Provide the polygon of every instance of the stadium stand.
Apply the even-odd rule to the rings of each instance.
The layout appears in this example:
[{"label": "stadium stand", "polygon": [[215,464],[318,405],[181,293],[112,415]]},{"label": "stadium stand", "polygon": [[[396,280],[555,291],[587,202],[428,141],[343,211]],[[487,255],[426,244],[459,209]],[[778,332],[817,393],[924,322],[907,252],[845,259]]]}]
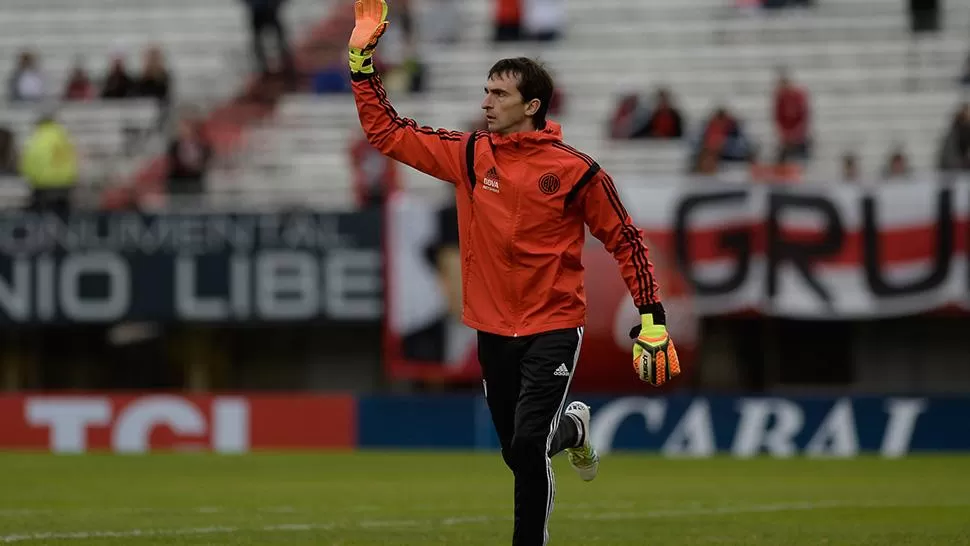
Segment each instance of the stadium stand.
[{"label": "stadium stand", "polygon": [[[776,148],[770,100],[777,67],[785,67],[810,94],[815,148],[804,179],[829,182],[839,176],[843,154],[854,153],[866,177],[875,178],[893,148],[903,148],[915,172],[934,168],[941,139],[963,94],[958,82],[967,51],[970,4],[949,4],[941,32],[916,40],[910,31],[905,3],[894,0],[821,1],[817,7],[753,14],[726,0],[661,0],[644,4],[626,0],[566,1],[567,22],[562,40],[551,43],[491,43],[491,3],[461,1],[461,41],[445,46],[420,41],[436,4],[428,0],[411,2],[419,39],[419,56],[431,72],[425,93],[390,93],[398,111],[429,125],[463,130],[479,116],[477,91],[490,64],[499,57],[524,54],[541,58],[551,67],[569,102],[561,120],[568,142],[592,154],[620,180],[683,175],[691,157],[689,141],[655,142],[608,140],[608,120],[619,96],[630,91],[649,96],[660,85],[671,89],[692,139],[715,106],[727,105],[766,154]],[[162,47],[171,70],[177,101],[207,108],[215,115],[241,112],[226,105],[248,85],[250,40],[245,11],[237,0],[151,2],[112,0],[11,0],[0,15],[0,54],[8,59],[6,78],[18,53],[26,48],[36,52],[50,92],[59,93],[76,59],[81,58],[98,82],[111,56],[122,51],[132,70],[139,70],[141,50],[152,44]],[[321,95],[304,93],[284,95],[271,116],[239,115],[252,125],[244,140],[219,147],[220,159],[209,174],[210,204],[273,203],[349,208],[354,206],[349,146],[360,134],[350,94]],[[77,141],[84,157],[82,183],[98,188],[133,176],[157,180],[166,136],[152,129],[153,104],[143,101],[108,103],[66,104],[59,113]],[[345,6],[335,1],[291,0],[284,13],[294,38],[306,32],[326,14],[346,27]],[[36,116],[36,110],[10,105],[0,113],[0,123],[12,127],[19,143]],[[432,193],[448,191],[435,181],[405,167],[404,187]],[[21,184],[0,183],[0,197],[23,198]],[[125,136],[134,132],[152,136],[134,150]]]},{"label": "stadium stand", "polygon": [[[915,173],[935,167],[939,143],[963,94],[957,82],[966,54],[970,4],[949,3],[941,32],[915,39],[911,33],[905,3],[897,0],[822,1],[813,8],[752,15],[723,0],[661,0],[647,3],[613,0],[594,2],[566,1],[568,22],[563,40],[553,43],[490,43],[491,22],[490,3],[462,2],[462,41],[446,47],[424,43],[420,53],[431,70],[429,89],[420,95],[390,94],[399,112],[429,125],[463,130],[478,114],[478,90],[491,63],[501,56],[536,55],[551,67],[570,104],[560,119],[568,142],[598,157],[619,179],[682,175],[688,162],[689,148],[685,143],[619,142],[606,139],[609,113],[621,92],[651,94],[657,86],[669,86],[683,112],[692,135],[717,104],[724,104],[737,115],[763,150],[775,150],[771,100],[777,66],[788,67],[796,83],[806,86],[811,96],[816,147],[804,179],[820,181],[837,180],[845,152],[855,153],[866,176],[875,179],[893,148],[902,146]],[[317,200],[337,206],[351,205],[348,144],[359,132],[351,96],[345,94],[328,96],[293,95],[282,101],[277,115],[254,132],[238,184],[256,191],[265,188],[265,176],[273,175],[275,197],[314,191]],[[434,192],[439,184],[407,168],[406,187]],[[434,4],[413,2],[417,21],[425,20]]]},{"label": "stadium stand", "polygon": [[[44,82],[46,100],[27,103],[8,102],[0,111],[0,124],[14,132],[15,143],[22,143],[40,113],[56,106],[58,118],[70,131],[81,155],[79,184],[94,190],[134,176],[151,157],[163,151],[166,141],[165,127],[157,125],[157,105],[149,100],[58,102],[75,63],[80,60],[98,90],[112,57],[123,57],[131,75],[140,74],[142,52],[149,46],[158,46],[164,54],[173,86],[174,102],[179,106],[190,105],[196,109],[209,110],[233,97],[249,78],[251,48],[249,23],[242,3],[237,0],[174,0],[163,2],[140,0],[8,0],[0,14],[0,78],[7,83],[21,52],[29,49],[36,57]],[[290,0],[283,14],[293,35],[320,19],[325,10],[314,0]],[[8,177],[0,186],[0,197],[8,207],[22,203],[27,191],[18,180]],[[132,146],[132,135],[146,137],[137,140],[138,146]]]}]

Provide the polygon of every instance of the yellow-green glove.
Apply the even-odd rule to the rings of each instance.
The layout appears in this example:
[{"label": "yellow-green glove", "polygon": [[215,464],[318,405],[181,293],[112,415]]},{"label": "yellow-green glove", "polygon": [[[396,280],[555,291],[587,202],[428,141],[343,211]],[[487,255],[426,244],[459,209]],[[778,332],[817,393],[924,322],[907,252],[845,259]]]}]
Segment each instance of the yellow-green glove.
[{"label": "yellow-green glove", "polygon": [[353,74],[370,74],[374,72],[372,56],[379,40],[386,30],[388,24],[387,19],[388,6],[384,0],[355,0],[355,26],[349,41],[349,61],[350,69]]},{"label": "yellow-green glove", "polygon": [[660,304],[654,304],[641,311],[641,324],[631,329],[630,336],[634,340],[633,351],[633,363],[634,369],[640,379],[654,386],[660,386],[680,374],[679,360],[673,343],[667,331],[665,323],[665,314]]}]

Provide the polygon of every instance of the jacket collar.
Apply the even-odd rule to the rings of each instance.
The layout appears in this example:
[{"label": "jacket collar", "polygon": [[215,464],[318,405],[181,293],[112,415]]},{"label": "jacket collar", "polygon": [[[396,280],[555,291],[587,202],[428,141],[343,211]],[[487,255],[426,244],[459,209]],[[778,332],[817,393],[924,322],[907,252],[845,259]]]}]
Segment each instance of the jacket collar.
[{"label": "jacket collar", "polygon": [[542,130],[527,131],[511,133],[507,135],[501,135],[494,133],[489,134],[490,143],[495,146],[505,146],[509,145],[522,146],[533,146],[542,143],[562,142],[562,132],[561,125],[551,120],[547,120],[545,126]]}]

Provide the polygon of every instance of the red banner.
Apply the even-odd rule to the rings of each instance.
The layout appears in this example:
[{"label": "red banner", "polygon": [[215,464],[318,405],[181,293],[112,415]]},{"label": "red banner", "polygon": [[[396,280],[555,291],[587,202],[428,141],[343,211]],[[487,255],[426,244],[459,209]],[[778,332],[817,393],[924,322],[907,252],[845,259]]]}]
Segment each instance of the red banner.
[{"label": "red banner", "polygon": [[288,395],[284,396],[213,395],[185,396],[171,394],[115,395],[86,394],[0,396],[0,449],[48,450],[57,453],[75,453],[91,451],[108,451],[120,453],[143,453],[151,451],[210,451],[222,453],[242,453],[254,450],[336,448],[350,448],[356,444],[356,404],[351,396]]}]

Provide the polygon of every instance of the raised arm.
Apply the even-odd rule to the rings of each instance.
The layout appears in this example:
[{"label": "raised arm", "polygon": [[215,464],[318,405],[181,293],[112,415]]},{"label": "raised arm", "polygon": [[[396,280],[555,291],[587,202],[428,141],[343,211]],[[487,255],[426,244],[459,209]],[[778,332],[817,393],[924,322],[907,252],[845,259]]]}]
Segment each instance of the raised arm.
[{"label": "raised arm", "polygon": [[349,57],[353,91],[361,125],[369,142],[383,154],[436,178],[457,184],[467,176],[465,171],[466,155],[472,152],[468,144],[471,134],[419,126],[414,120],[399,116],[389,101],[379,75],[375,71],[372,56],[380,37],[386,29],[387,6],[384,0],[357,0],[355,4],[356,25],[349,43]]}]

